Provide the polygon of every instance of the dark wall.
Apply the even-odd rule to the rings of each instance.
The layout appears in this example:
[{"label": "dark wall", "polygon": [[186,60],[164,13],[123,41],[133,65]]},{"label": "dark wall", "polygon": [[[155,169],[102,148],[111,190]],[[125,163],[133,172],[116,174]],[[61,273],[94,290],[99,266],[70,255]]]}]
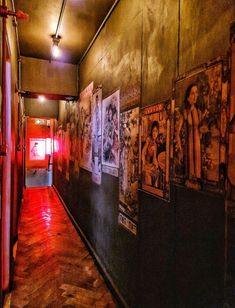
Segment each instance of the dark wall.
[{"label": "dark wall", "polygon": [[[171,202],[166,202],[143,191],[139,191],[140,208],[137,237],[117,225],[118,209],[118,178],[102,173],[102,186],[91,183],[91,172],[81,169],[79,176],[74,174],[74,162],[70,161],[70,181],[65,180],[65,161],[62,173],[57,170],[57,163],[55,158],[54,182],[73,215],[127,303],[132,307],[197,307],[218,305],[223,296],[224,250],[224,196],[207,192],[192,190],[171,184]],[[146,106],[172,97],[172,82],[176,77],[201,64],[219,56],[226,56],[229,46],[229,24],[235,17],[235,1],[223,0],[215,3],[211,0],[187,1],[121,0],[118,4],[79,68],[80,76],[80,90],[82,90],[93,80],[95,86],[102,85],[104,98],[120,88],[121,101],[120,102],[121,110],[135,106]],[[61,108],[59,119],[66,119],[66,108]]]},{"label": "dark wall", "polygon": [[[37,99],[35,99],[25,98],[24,101],[25,115],[31,117],[35,117],[42,118],[40,117],[54,118],[58,118],[58,101],[52,100],[46,100],[43,102],[41,102]],[[46,109],[45,107],[46,105]]]}]

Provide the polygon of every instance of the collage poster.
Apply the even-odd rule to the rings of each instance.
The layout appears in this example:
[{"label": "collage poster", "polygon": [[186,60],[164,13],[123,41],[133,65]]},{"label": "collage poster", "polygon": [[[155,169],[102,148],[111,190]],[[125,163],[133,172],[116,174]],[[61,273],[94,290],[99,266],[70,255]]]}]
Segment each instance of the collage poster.
[{"label": "collage poster", "polygon": [[174,160],[173,176],[175,181],[184,185],[190,188],[198,190],[203,188],[219,192],[222,187],[225,180],[225,166],[226,148],[225,133],[227,124],[226,121],[226,102],[222,101],[222,63],[220,62],[191,74],[187,77],[177,81],[175,87],[174,135],[174,148],[173,152]]},{"label": "collage poster", "polygon": [[103,130],[102,135],[102,164],[118,169],[119,165],[119,104],[120,92],[119,90],[103,100],[102,115],[102,126]]},{"label": "collage poster", "polygon": [[102,112],[102,89],[98,89],[94,94],[93,96],[91,112],[92,134],[92,181],[100,186],[101,182],[101,178],[102,172],[101,166],[102,160],[102,129],[101,124],[102,124],[101,120]]},{"label": "collage poster", "polygon": [[139,107],[127,111],[120,114],[120,141],[119,172],[119,209],[122,213],[126,215],[136,223],[138,219],[138,192],[139,170]]},{"label": "collage poster", "polygon": [[141,135],[141,165],[142,185],[142,189],[166,199],[169,199],[169,173],[170,151],[170,129],[171,107],[171,101],[163,102],[147,107],[142,110]]},{"label": "collage poster", "polygon": [[80,152],[80,167],[85,169],[91,172],[92,170],[91,157],[92,153],[91,134],[91,107],[93,92],[93,82],[92,82],[80,93],[79,114],[80,123],[79,130]]}]

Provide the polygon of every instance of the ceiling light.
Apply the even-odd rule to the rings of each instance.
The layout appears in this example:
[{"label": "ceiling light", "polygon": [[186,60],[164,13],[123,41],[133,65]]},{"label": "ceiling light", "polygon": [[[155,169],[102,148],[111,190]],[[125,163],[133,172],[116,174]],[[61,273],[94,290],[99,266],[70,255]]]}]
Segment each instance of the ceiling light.
[{"label": "ceiling light", "polygon": [[56,37],[56,35],[52,35],[52,39],[53,43],[52,48],[52,57],[54,58],[58,58],[60,55],[60,50],[58,46],[59,42],[60,42],[61,36],[57,35]]},{"label": "ceiling light", "polygon": [[39,95],[38,99],[39,99],[40,102],[44,102],[45,101],[45,97],[43,95]]},{"label": "ceiling light", "polygon": [[36,124],[40,125],[41,124],[41,120],[40,119],[36,119],[35,122]]}]

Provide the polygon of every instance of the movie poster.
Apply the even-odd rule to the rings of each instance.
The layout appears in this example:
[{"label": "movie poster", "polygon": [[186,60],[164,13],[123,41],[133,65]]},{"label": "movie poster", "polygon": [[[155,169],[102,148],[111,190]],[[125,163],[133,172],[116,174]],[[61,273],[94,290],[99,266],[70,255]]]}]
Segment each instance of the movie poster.
[{"label": "movie poster", "polygon": [[220,62],[213,65],[199,69],[186,77],[178,80],[175,85],[174,136],[174,145],[173,154],[174,166],[173,170],[174,180],[179,183],[183,184],[190,188],[198,190],[201,189],[206,189],[220,192],[223,187],[225,179],[225,171],[226,143],[225,137],[226,125],[226,102],[222,101],[222,63]]},{"label": "movie poster", "polygon": [[92,125],[92,181],[100,186],[101,182],[101,177],[102,171],[101,167],[102,159],[102,129],[101,125],[102,123],[101,119],[102,113],[102,89],[98,89],[94,94],[93,96],[92,105],[92,113],[91,111],[92,117],[91,116],[92,120],[91,119]]},{"label": "movie poster", "polygon": [[46,148],[45,139],[39,138],[30,138],[30,152],[29,154],[30,160],[45,160],[45,154]]},{"label": "movie poster", "polygon": [[[118,169],[119,165],[119,102],[120,92],[119,90],[103,100],[102,113],[102,131],[103,129],[102,138],[102,164],[112,168]],[[105,169],[107,173],[108,169]]]},{"label": "movie poster", "polygon": [[139,107],[127,111],[120,114],[120,147],[119,170],[119,209],[122,213],[126,215],[136,223],[138,219],[138,192],[139,170]]},{"label": "movie poster", "polygon": [[142,185],[142,189],[166,199],[169,199],[169,172],[170,150],[170,129],[171,107],[171,101],[158,103],[143,109],[142,111],[141,134],[141,167]]},{"label": "movie poster", "polygon": [[81,167],[89,171],[92,171],[92,166],[91,159],[92,151],[91,132],[92,128],[91,127],[91,108],[93,89],[93,82],[87,86],[80,94],[79,114],[80,124],[79,128],[80,150],[80,167]]}]

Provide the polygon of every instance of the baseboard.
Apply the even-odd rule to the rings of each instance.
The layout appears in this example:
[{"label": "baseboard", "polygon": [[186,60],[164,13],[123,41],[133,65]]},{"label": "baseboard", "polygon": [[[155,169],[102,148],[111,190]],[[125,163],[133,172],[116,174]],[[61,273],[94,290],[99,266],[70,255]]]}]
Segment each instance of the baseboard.
[{"label": "baseboard", "polygon": [[129,308],[129,305],[128,305],[116,286],[111,277],[104,266],[101,260],[93,248],[90,242],[74,218],[63,199],[57,189],[53,183],[52,187],[56,193],[60,200],[69,217],[75,228],[81,237],[84,243],[91,254],[99,270],[110,290],[113,295],[117,301],[119,305],[119,307]]}]

